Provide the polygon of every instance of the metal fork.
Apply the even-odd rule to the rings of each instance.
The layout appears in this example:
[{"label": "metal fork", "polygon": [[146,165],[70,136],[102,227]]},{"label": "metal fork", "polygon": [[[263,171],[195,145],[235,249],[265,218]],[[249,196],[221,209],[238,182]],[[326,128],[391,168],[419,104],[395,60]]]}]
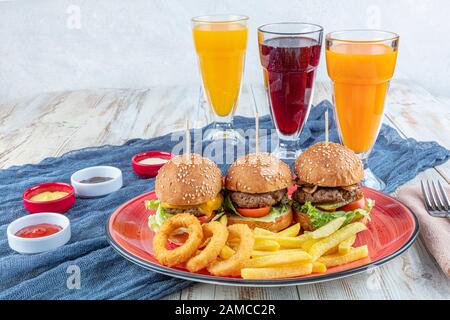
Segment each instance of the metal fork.
[{"label": "metal fork", "polygon": [[426,180],[426,188],[422,179],[421,186],[425,201],[425,206],[429,214],[434,217],[450,217],[450,202],[440,181],[437,182],[439,188],[439,192],[434,181],[428,182],[430,181]]}]

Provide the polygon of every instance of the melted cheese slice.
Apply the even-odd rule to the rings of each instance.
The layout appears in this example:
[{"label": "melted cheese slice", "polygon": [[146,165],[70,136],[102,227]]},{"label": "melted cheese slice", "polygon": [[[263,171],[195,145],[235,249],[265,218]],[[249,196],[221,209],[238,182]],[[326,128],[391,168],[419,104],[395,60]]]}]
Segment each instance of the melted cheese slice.
[{"label": "melted cheese slice", "polygon": [[192,206],[186,205],[173,205],[163,202],[161,204],[162,207],[165,208],[186,209],[191,208],[197,208],[205,215],[210,216],[213,212],[221,207],[223,200],[223,196],[219,193],[217,196],[211,199],[206,202],[199,205]]}]

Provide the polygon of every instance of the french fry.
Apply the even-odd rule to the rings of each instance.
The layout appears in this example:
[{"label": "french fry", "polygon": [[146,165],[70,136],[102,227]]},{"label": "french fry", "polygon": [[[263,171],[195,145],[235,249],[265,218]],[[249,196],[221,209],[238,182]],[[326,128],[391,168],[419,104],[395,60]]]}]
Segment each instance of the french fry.
[{"label": "french fry", "polygon": [[332,248],[326,252],[325,253],[324,255],[328,255],[335,254],[339,252],[338,250],[338,246]]},{"label": "french fry", "polygon": [[294,237],[298,235],[301,229],[300,223],[297,223],[277,233],[277,235],[281,236],[290,237]]},{"label": "french fry", "polygon": [[315,273],[325,273],[327,270],[327,268],[325,264],[321,262],[315,261],[312,264],[312,272]]},{"label": "french fry", "polygon": [[313,261],[317,260],[321,256],[329,250],[336,246],[341,242],[353,235],[359,232],[367,229],[363,223],[358,222],[354,222],[345,226],[326,238],[320,240],[311,246],[308,252],[310,253],[313,258]]},{"label": "french fry", "polygon": [[221,216],[219,220],[219,222],[225,225],[226,227],[228,223],[228,219],[227,214],[226,216],[225,214]]},{"label": "french fry", "polygon": [[306,241],[312,239],[312,232],[308,231],[304,231],[304,233],[296,237],[297,238],[301,240],[302,241]]},{"label": "french fry", "polygon": [[297,236],[300,231],[301,228],[299,223],[297,223],[279,232],[272,232],[268,230],[256,227],[254,230],[254,235],[257,236],[276,236],[289,237],[293,237]]},{"label": "french fry", "polygon": [[338,246],[338,252],[341,254],[345,254],[349,252],[356,239],[356,235],[354,235],[341,242]]},{"label": "french fry", "polygon": [[368,250],[367,245],[366,245],[355,248],[351,248],[349,252],[345,254],[337,254],[319,257],[318,261],[326,265],[326,267],[338,266],[339,265],[345,264],[350,262],[355,261],[368,256]]},{"label": "french fry", "polygon": [[299,246],[304,250],[307,251],[309,251],[313,244],[314,244],[319,240],[316,240],[311,238],[306,240]]},{"label": "french fry", "polygon": [[295,237],[291,237],[271,236],[267,236],[263,235],[265,236],[255,236],[255,239],[257,242],[263,240],[269,240],[277,242],[280,246],[282,248],[300,248],[302,243],[305,241],[303,237],[302,239],[301,236]]},{"label": "french fry", "polygon": [[307,263],[311,262],[311,256],[307,252],[300,251],[288,254],[278,254],[262,256],[251,259],[245,267],[253,268],[272,267],[289,264],[302,263]]},{"label": "french fry", "polygon": [[227,245],[225,245],[222,249],[219,255],[220,257],[221,258],[225,260],[229,258],[234,255],[235,251]]},{"label": "french fry", "polygon": [[279,249],[280,249],[280,245],[278,242],[271,240],[263,239],[259,239],[257,238],[255,239],[254,250],[256,250],[275,251]]},{"label": "french fry", "polygon": [[241,271],[241,277],[244,279],[272,279],[293,277],[310,274],[312,273],[312,263],[306,264],[300,264],[280,267],[268,268],[243,268]]},{"label": "french fry", "polygon": [[271,251],[267,251],[253,250],[251,256],[254,257],[259,257],[263,256],[272,255],[289,254],[297,252],[305,252],[305,250],[301,249],[280,249],[282,250]]},{"label": "french fry", "polygon": [[338,230],[342,226],[346,219],[345,217],[340,217],[331,221],[325,225],[319,228],[312,232],[312,237],[313,239],[317,239],[324,238],[332,234]]},{"label": "french fry", "polygon": [[277,234],[266,229],[256,227],[253,231],[255,236],[274,236]]}]

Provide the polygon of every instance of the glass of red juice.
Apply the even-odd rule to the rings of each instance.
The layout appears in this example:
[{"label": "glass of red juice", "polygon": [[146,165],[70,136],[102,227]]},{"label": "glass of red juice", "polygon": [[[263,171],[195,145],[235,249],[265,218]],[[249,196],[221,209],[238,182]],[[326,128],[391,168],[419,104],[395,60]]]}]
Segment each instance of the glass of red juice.
[{"label": "glass of red juice", "polygon": [[289,160],[296,159],[301,151],[298,145],[298,139],[308,116],[311,105],[314,88],[314,82],[316,70],[319,63],[323,33],[322,26],[305,23],[287,22],[285,23],[276,23],[263,25],[258,28],[258,38],[261,63],[264,69],[264,80],[269,100],[272,118],[279,136],[279,144],[273,152],[278,158]]}]

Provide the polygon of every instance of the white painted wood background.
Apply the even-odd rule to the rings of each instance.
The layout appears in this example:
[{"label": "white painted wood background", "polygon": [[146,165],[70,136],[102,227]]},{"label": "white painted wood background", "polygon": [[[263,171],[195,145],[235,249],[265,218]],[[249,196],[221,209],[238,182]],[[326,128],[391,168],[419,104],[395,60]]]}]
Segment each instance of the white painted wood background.
[{"label": "white painted wood background", "polygon": [[[198,87],[186,86],[152,87],[148,89],[111,89],[71,91],[48,93],[0,104],[0,168],[29,163],[35,163],[49,156],[59,156],[73,149],[106,144],[119,145],[132,138],[151,138],[183,128],[184,119],[187,114],[193,127],[202,127],[211,120],[209,110],[198,106],[200,91]],[[450,280],[444,275],[419,238],[409,250],[385,265],[365,273],[334,281],[303,286],[274,288],[244,288],[197,284],[171,295],[166,299],[390,299],[450,299]],[[450,108],[436,99],[421,87],[411,82],[393,82],[386,110],[385,122],[397,129],[402,136],[423,140],[433,140],[450,149]],[[252,116],[255,102],[261,115],[268,112],[267,100],[260,86],[244,87],[237,114]],[[418,183],[422,178],[439,179],[450,184],[450,161],[443,165],[424,172],[408,183]],[[315,102],[331,98],[329,84],[319,82],[316,87]]]},{"label": "white painted wood background", "polygon": [[[406,78],[414,79],[434,94],[450,98],[449,86],[450,78],[450,43],[448,39],[450,2],[446,0],[277,0],[88,0],[0,0],[0,100],[44,92],[93,88],[143,88],[158,85],[182,85],[199,83],[199,76],[190,27],[190,19],[195,16],[207,14],[230,13],[244,14],[250,16],[249,27],[248,48],[246,58],[245,83],[263,83],[257,43],[257,26],[268,23],[286,21],[299,21],[315,23],[323,26],[325,32],[350,29],[385,29],[400,33],[400,49],[396,68],[395,79]],[[317,71],[317,79],[328,80],[324,55]]]}]

